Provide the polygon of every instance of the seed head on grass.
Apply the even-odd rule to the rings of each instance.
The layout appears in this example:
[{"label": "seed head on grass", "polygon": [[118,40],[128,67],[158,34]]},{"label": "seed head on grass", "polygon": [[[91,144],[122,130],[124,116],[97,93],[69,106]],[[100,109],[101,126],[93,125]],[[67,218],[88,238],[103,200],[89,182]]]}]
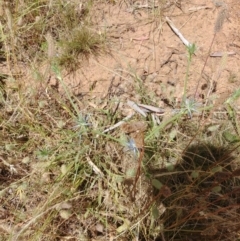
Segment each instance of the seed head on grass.
[{"label": "seed head on grass", "polygon": [[221,11],[219,11],[216,22],[214,28],[214,32],[215,34],[221,31],[221,30],[223,26],[224,22],[228,15],[228,10],[226,6],[225,5]]},{"label": "seed head on grass", "polygon": [[46,39],[48,47],[47,51],[48,57],[48,59],[49,61],[54,60],[52,59],[56,57],[56,53],[54,40],[51,33],[49,31],[46,35]]}]

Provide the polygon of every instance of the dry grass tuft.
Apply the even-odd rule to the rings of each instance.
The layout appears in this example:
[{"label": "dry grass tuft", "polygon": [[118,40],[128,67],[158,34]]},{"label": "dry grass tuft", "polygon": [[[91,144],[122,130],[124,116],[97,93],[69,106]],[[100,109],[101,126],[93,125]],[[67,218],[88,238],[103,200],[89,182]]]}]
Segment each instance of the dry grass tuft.
[{"label": "dry grass tuft", "polygon": [[199,143],[189,147],[183,154],[183,160],[175,168],[172,175],[163,175],[159,180],[171,189],[172,195],[168,196],[163,202],[166,208],[166,210],[162,218],[166,231],[164,235],[166,240],[235,240],[238,234],[240,228],[239,219],[239,211],[238,187],[240,183],[239,178],[235,176],[232,168],[235,160],[230,149],[225,147]]},{"label": "dry grass tuft", "polygon": [[[72,70],[84,59],[93,54],[98,54],[105,50],[105,35],[97,32],[91,24],[90,14],[92,1],[72,1],[54,0],[48,1],[16,0],[2,5],[2,14],[0,8],[3,57],[9,61],[9,65],[16,61],[40,63],[47,62],[51,68],[51,77],[56,80],[56,85],[50,84],[23,88],[15,75],[0,75],[0,232],[2,241],[34,240],[128,240],[151,241],[235,240],[239,239],[240,224],[239,173],[239,121],[234,105],[240,94],[239,89],[225,102],[226,116],[221,120],[214,118],[215,123],[209,122],[211,108],[204,99],[201,103],[188,97],[187,89],[190,63],[194,60],[195,45],[188,49],[188,59],[184,94],[184,98],[176,98],[173,87],[167,91],[162,82],[163,91],[168,98],[164,100],[169,107],[167,111],[149,114],[146,118],[136,115],[129,115],[132,119],[120,127],[115,126],[127,117],[122,112],[125,103],[115,102],[114,91],[108,93],[101,102],[77,96],[67,87],[61,72],[64,67]],[[130,94],[138,95],[143,104],[150,105],[159,101],[145,81],[131,72],[131,80],[136,83]],[[215,27],[215,33],[221,30],[226,13],[220,14]],[[114,81],[114,75],[111,88],[121,88]],[[121,65],[121,72],[116,72],[118,76],[126,72]],[[117,0],[106,3],[117,4]],[[156,8],[145,8],[147,12]],[[120,76],[122,81],[127,78]],[[62,92],[57,89],[60,85]]]},{"label": "dry grass tuft", "polygon": [[[2,23],[3,29],[3,34],[6,36],[4,40],[5,44],[8,48],[10,59],[9,57],[9,62],[15,61],[22,61],[26,63],[30,63],[39,61],[43,61],[47,58],[58,59],[61,52],[60,63],[69,65],[72,60],[76,64],[75,59],[81,54],[86,55],[86,50],[94,53],[102,41],[96,32],[85,30],[91,27],[91,23],[88,14],[91,7],[91,1],[86,1],[83,3],[77,3],[70,1],[65,3],[60,0],[54,0],[50,2],[46,1],[25,1],[24,3],[21,1],[15,1],[11,3],[3,5],[4,13]],[[79,27],[82,34],[87,36],[80,38],[71,35],[74,29],[75,35],[79,35],[80,33],[77,34]],[[79,48],[77,49],[77,41],[86,41],[83,43],[79,42],[80,45],[84,45],[83,53]],[[63,42],[68,48],[60,49]],[[94,44],[89,40],[94,39]],[[64,61],[63,59],[67,59],[69,61]],[[8,49],[2,49],[5,51]]]}]

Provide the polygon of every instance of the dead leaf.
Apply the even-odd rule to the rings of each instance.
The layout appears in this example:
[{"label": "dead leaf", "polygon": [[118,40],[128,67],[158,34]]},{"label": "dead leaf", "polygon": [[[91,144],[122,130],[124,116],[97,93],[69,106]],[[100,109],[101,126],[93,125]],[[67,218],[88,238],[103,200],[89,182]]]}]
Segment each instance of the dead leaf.
[{"label": "dead leaf", "polygon": [[99,224],[96,224],[95,228],[97,232],[103,233],[104,231],[104,226],[102,224],[98,223]]},{"label": "dead leaf", "polygon": [[172,193],[170,189],[170,188],[165,185],[161,187],[161,190],[160,190],[165,198],[171,195]]},{"label": "dead leaf", "polygon": [[69,219],[72,214],[69,210],[63,210],[65,209],[61,210],[60,211],[59,213],[62,218],[66,220],[67,219]]},{"label": "dead leaf", "polygon": [[201,232],[201,235],[208,236],[212,236],[216,234],[218,230],[217,229],[215,226],[211,226],[207,228]]},{"label": "dead leaf", "polygon": [[123,124],[122,128],[125,133],[126,134],[130,136],[134,141],[136,145],[137,148],[143,148],[144,146],[144,133],[147,128],[147,123],[143,121],[134,121],[132,122]]},{"label": "dead leaf", "polygon": [[233,171],[233,176],[240,176],[240,168],[237,169]]}]

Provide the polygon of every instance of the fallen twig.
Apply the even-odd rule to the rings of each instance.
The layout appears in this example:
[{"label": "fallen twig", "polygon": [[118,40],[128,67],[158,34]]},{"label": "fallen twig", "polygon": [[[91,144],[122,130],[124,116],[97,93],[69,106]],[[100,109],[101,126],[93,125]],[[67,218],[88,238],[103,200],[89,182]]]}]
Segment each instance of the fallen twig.
[{"label": "fallen twig", "polygon": [[131,108],[139,113],[145,117],[147,117],[147,115],[135,102],[128,100],[127,103]]},{"label": "fallen twig", "polygon": [[88,156],[87,155],[87,160],[88,164],[92,167],[93,171],[98,175],[103,178],[104,176],[104,175],[100,169],[92,162]]},{"label": "fallen twig", "polygon": [[210,57],[221,57],[225,55],[235,55],[236,53],[232,51],[233,52],[215,52],[210,54]]},{"label": "fallen twig", "polygon": [[181,33],[175,26],[171,20],[167,17],[166,16],[166,20],[168,24],[176,35],[179,37],[184,44],[185,45],[188,47],[191,47],[192,45],[190,42],[185,39]]},{"label": "fallen twig", "polygon": [[103,133],[109,132],[110,131],[120,126],[126,122],[128,120],[135,114],[133,113],[130,114],[121,121],[110,127],[104,130]]},{"label": "fallen twig", "polygon": [[188,12],[195,12],[199,10],[206,9],[210,9],[212,8],[206,5],[204,5],[202,6],[192,7],[188,9]]},{"label": "fallen twig", "polygon": [[153,112],[157,113],[162,114],[165,112],[162,108],[156,107],[150,105],[138,104],[138,106],[145,109],[144,111],[147,112]]}]

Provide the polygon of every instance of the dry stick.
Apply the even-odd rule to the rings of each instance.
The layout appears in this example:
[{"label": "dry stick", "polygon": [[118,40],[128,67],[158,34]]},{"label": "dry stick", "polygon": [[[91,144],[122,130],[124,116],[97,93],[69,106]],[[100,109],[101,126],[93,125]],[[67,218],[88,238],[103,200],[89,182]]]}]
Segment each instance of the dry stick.
[{"label": "dry stick", "polygon": [[186,47],[190,47],[193,45],[186,39],[185,39],[181,32],[177,29],[171,20],[167,17],[166,16],[166,21],[174,33],[180,38],[184,45],[188,46]]},{"label": "dry stick", "polygon": [[135,114],[133,113],[130,114],[122,120],[117,123],[114,125],[104,130],[103,133],[109,132],[110,131],[120,126],[125,123],[127,122],[125,121],[127,121]]},{"label": "dry stick", "polygon": [[141,169],[142,161],[144,154],[144,144],[140,151],[140,154],[138,160],[138,167],[137,172],[136,174],[134,183],[131,194],[132,194],[132,197],[130,197],[134,200],[135,200],[136,194],[137,183],[140,177],[141,173]]},{"label": "dry stick", "polygon": [[160,189],[157,195],[153,197],[153,199],[145,205],[145,207],[141,210],[146,210],[150,208],[150,207],[158,198],[162,196],[163,192],[161,189]]},{"label": "dry stick", "polygon": [[222,28],[224,21],[227,16],[228,12],[227,6],[224,6],[222,10],[219,12],[215,25],[214,30],[214,34],[209,50],[201,72],[200,76],[198,80],[197,85],[194,96],[194,100],[196,97],[197,91],[199,87],[200,81],[207,63],[213,43],[217,34]]}]

